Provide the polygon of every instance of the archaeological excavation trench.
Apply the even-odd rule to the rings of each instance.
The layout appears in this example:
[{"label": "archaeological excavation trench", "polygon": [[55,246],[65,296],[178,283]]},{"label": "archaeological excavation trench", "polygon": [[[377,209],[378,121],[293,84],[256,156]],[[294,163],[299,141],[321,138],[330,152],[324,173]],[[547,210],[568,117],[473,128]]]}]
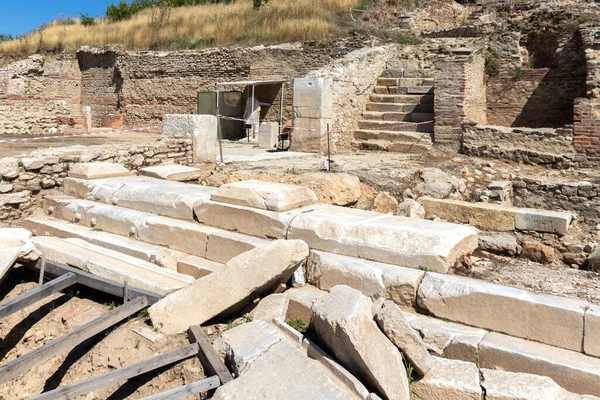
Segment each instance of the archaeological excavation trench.
[{"label": "archaeological excavation trench", "polygon": [[425,0],[409,12],[385,3],[361,11],[360,23],[389,25],[381,32],[356,28],[351,37],[293,43],[177,50],[127,50],[126,46],[82,47],[75,53],[35,54],[5,63],[0,78],[0,399],[177,399],[600,400],[600,34],[598,5],[587,1],[518,2]]}]

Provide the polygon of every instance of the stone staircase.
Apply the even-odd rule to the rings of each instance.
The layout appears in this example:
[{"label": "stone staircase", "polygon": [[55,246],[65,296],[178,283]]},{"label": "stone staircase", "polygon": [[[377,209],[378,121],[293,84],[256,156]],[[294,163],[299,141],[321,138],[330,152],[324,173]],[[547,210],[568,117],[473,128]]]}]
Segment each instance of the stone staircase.
[{"label": "stone staircase", "polygon": [[432,144],[433,122],[423,123],[434,120],[434,99],[433,78],[410,78],[402,77],[403,72],[396,70],[386,70],[378,80],[363,115],[363,119],[358,122],[358,129],[354,133],[353,147],[360,150],[373,150],[406,153],[424,153],[430,151]]}]

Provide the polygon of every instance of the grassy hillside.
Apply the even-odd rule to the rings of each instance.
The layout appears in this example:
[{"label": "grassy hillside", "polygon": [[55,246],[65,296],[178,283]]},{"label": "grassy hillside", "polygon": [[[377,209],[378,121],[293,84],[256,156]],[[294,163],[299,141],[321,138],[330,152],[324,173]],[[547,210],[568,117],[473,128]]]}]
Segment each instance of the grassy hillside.
[{"label": "grassy hillside", "polygon": [[344,33],[344,25],[351,20],[349,9],[360,7],[366,0],[272,0],[258,9],[253,9],[253,0],[239,0],[230,4],[208,4],[176,8],[164,7],[157,7],[139,12],[129,19],[117,22],[110,22],[107,18],[97,20],[91,25],[85,26],[78,20],[56,21],[17,40],[0,42],[0,53],[12,56],[21,56],[42,52],[46,53],[68,51],[74,51],[83,45],[123,44],[129,49],[169,49],[196,48],[237,42],[244,43],[269,43],[287,41],[319,39]]}]

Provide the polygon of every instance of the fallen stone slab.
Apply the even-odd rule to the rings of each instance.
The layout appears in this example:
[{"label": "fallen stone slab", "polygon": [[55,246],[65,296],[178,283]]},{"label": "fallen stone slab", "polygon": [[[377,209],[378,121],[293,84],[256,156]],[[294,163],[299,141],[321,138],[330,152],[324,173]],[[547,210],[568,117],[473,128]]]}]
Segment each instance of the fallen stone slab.
[{"label": "fallen stone slab", "polygon": [[448,359],[452,359],[475,363],[477,363],[478,358],[479,344],[488,332],[484,330],[441,320],[421,315],[407,313],[403,313],[409,322],[410,326],[418,332],[428,350],[433,354]]},{"label": "fallen stone slab", "polygon": [[329,290],[335,286],[340,285],[349,286],[360,291],[365,295],[372,298],[382,298],[391,300],[403,307],[412,309],[415,305],[417,289],[424,275],[424,271],[352,257],[317,251],[312,251],[306,267],[307,277],[309,283],[323,290]]},{"label": "fallen stone slab", "polygon": [[530,374],[508,372],[499,370],[483,369],[481,371],[483,378],[482,385],[486,394],[485,400],[530,400],[534,399],[545,400],[566,400],[587,399],[598,398],[591,396],[579,395],[567,392],[551,379],[547,377]]},{"label": "fallen stone slab", "polygon": [[411,364],[419,375],[424,376],[431,369],[430,358],[428,351],[420,336],[411,326],[404,316],[398,305],[391,301],[384,301],[380,299],[374,305],[374,313],[375,319],[381,329],[392,343],[397,347]]},{"label": "fallen stone slab", "polygon": [[585,325],[583,349],[586,354],[597,357],[600,357],[600,306],[592,304],[586,311],[585,316]]},{"label": "fallen stone slab", "polygon": [[73,178],[89,180],[94,179],[99,179],[113,177],[119,177],[131,175],[130,171],[122,165],[116,163],[102,162],[92,162],[88,163],[80,163],[72,165],[68,173],[69,177]]},{"label": "fallen stone slab", "polygon": [[272,294],[262,299],[254,309],[250,313],[254,320],[261,320],[272,323],[274,319],[278,319],[284,321],[286,320],[286,315],[289,302],[289,297],[283,293]]},{"label": "fallen stone slab", "polygon": [[285,321],[292,319],[299,319],[305,322],[310,327],[312,320],[311,316],[313,303],[328,293],[310,285],[306,285],[302,287],[289,289],[285,293],[288,299],[288,305],[285,318]]},{"label": "fallen stone slab", "polygon": [[424,197],[419,200],[426,211],[446,220],[453,222],[472,225],[482,229],[496,231],[511,231],[516,229],[523,230],[552,233],[563,235],[567,233],[570,224],[573,218],[573,213],[522,208],[486,203],[473,203],[462,201]]},{"label": "fallen stone slab", "polygon": [[312,311],[313,324],[320,338],[335,355],[342,365],[362,381],[371,386],[388,399],[409,399],[408,380],[400,352],[379,329],[373,321],[372,306],[372,301],[360,292],[347,286],[336,286],[326,295],[315,301]]},{"label": "fallen stone slab", "polygon": [[302,186],[271,182],[256,180],[248,180],[221,185],[211,196],[211,200],[226,203],[273,211],[280,212],[287,211],[301,207],[318,203],[318,198],[311,189]]},{"label": "fallen stone slab", "polygon": [[226,230],[263,238],[279,239],[286,238],[290,222],[298,215],[311,209],[310,206],[293,210],[286,212],[276,212],[231,204],[210,201],[198,204],[194,208],[195,214],[198,222],[210,226]]},{"label": "fallen stone slab", "polygon": [[177,264],[180,257],[176,252],[165,248],[126,237],[102,231],[92,229],[92,228],[76,224],[70,223],[57,219],[48,217],[44,218],[35,218],[31,217],[24,220],[23,227],[29,230],[36,236],[52,236],[65,239],[68,238],[78,238],[99,246],[126,254],[155,264],[162,267],[177,270]]},{"label": "fallen stone slab", "polygon": [[245,252],[269,243],[269,241],[264,239],[229,231],[215,231],[209,234],[206,247],[206,258],[215,261],[222,263],[226,263],[233,258]]},{"label": "fallen stone slab", "polygon": [[162,294],[167,294],[190,284],[194,279],[190,276],[179,274],[171,270],[159,267],[151,263],[91,244],[79,239],[62,239],[51,237],[33,237],[32,241],[41,253],[45,255],[48,260],[72,266],[101,277],[120,283],[128,282],[130,286]]},{"label": "fallen stone slab", "polygon": [[287,235],[288,239],[302,239],[313,249],[414,268],[425,268],[434,271],[446,273],[458,258],[477,249],[477,229],[467,226],[410,218],[400,217],[361,210],[325,205],[319,205],[312,211],[300,214],[292,221]]},{"label": "fallen stone slab", "polygon": [[546,376],[552,379],[563,388],[573,393],[600,396],[600,359],[588,356],[575,351],[571,351],[539,343],[513,337],[494,332],[490,332],[480,343],[479,358],[479,368],[495,369]]},{"label": "fallen stone slab", "polygon": [[246,304],[252,294],[262,295],[278,282],[286,282],[297,268],[303,263],[308,256],[308,246],[301,241],[289,241],[279,240],[249,251],[229,261],[223,268],[197,280],[193,284],[178,292],[164,298],[150,307],[149,312],[155,326],[162,326],[162,331],[168,334],[184,332],[190,325],[201,324],[222,313],[231,311]]},{"label": "fallen stone slab", "polygon": [[274,399],[305,400],[321,399],[326,400],[348,400],[352,399],[298,349],[273,328],[263,321],[254,321],[234,328],[223,335],[223,339],[229,347],[227,359],[234,360],[238,363],[244,359],[242,372],[240,376],[217,389],[212,399],[221,400],[243,399],[270,400]]},{"label": "fallen stone slab", "polygon": [[413,395],[412,399],[432,399],[455,400],[483,400],[483,395],[480,383],[480,379],[479,370],[475,364],[462,361],[445,359],[436,357],[432,357],[431,363],[432,365],[431,369],[426,376],[419,380],[412,383],[411,388]]},{"label": "fallen stone slab", "polygon": [[172,181],[177,181],[181,182],[198,180],[202,174],[202,170],[184,165],[176,164],[171,164],[167,165],[161,165],[143,168],[139,170],[139,175],[160,179]]},{"label": "fallen stone slab", "polygon": [[524,290],[503,286],[463,277],[431,273],[426,273],[418,291],[417,304],[433,316],[444,319],[540,342],[567,349],[581,351],[584,325],[584,313],[589,303],[584,301],[553,296],[535,294]]},{"label": "fallen stone slab", "polygon": [[20,228],[0,228],[0,283],[2,282],[14,264],[18,259],[31,260],[36,260],[39,254],[31,240],[32,233],[26,229]]}]

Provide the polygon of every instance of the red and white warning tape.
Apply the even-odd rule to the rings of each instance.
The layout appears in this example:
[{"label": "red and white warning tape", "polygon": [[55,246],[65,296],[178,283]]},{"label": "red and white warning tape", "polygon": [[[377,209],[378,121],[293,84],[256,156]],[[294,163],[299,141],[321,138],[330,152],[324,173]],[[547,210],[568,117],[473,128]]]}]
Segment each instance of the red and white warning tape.
[{"label": "red and white warning tape", "polygon": [[74,134],[60,135],[37,137],[21,138],[1,139],[0,143],[22,142],[29,141],[37,141],[42,140],[61,139],[75,137],[80,137],[100,135],[108,134],[113,133],[121,133],[135,131],[147,131],[147,130],[160,128],[160,125],[151,126],[145,127],[116,130],[97,132],[91,132]]},{"label": "red and white warning tape", "polygon": [[[430,124],[436,122],[433,120],[426,121],[418,122],[413,122],[401,123],[387,126],[385,130],[390,130],[394,128],[406,126],[412,126],[417,125]],[[294,127],[290,126],[284,126],[284,128],[295,130],[299,130],[316,132],[320,130],[317,129],[303,128]],[[219,115],[217,116],[221,119],[239,121],[245,122],[246,120],[244,119],[226,116]],[[329,133],[335,133],[352,132],[354,131],[337,130],[333,130]],[[377,122],[377,119],[372,121]]]}]

